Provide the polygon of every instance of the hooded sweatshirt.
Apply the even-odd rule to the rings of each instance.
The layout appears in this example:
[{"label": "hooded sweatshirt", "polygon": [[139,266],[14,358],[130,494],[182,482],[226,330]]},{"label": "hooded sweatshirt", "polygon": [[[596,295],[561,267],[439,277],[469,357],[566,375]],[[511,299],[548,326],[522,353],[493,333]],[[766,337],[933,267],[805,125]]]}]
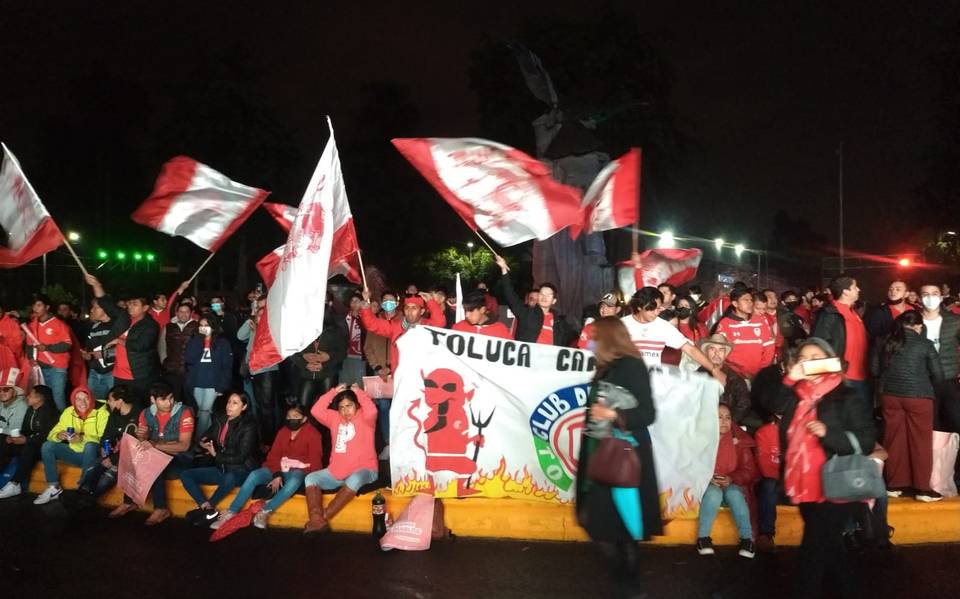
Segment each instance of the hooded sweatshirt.
[{"label": "hooded sweatshirt", "polygon": [[[70,398],[71,406],[64,410],[59,419],[48,435],[47,441],[60,442],[57,438],[57,433],[64,432],[72,426],[76,434],[74,441],[69,444],[71,450],[79,453],[83,451],[85,444],[90,442],[99,443],[105,429],[109,415],[108,411],[105,405],[97,407],[91,391],[86,387],[77,387],[72,392]],[[80,413],[76,407],[76,397],[81,392],[86,393],[90,400],[90,406],[86,412]],[[80,436],[81,432],[83,436],[81,440]]]},{"label": "hooded sweatshirt", "polygon": [[8,404],[0,403],[0,434],[5,434],[9,435],[12,430],[19,429],[28,407],[26,401],[18,392]]}]

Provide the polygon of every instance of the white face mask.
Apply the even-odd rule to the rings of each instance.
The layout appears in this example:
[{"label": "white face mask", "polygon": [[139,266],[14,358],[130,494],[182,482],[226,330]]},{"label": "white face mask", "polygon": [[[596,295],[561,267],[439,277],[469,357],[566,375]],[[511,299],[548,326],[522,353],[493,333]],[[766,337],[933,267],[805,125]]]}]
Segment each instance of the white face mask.
[{"label": "white face mask", "polygon": [[696,302],[697,301],[699,301],[700,297],[700,295],[698,294],[690,294],[691,299]]},{"label": "white face mask", "polygon": [[211,327],[207,326],[202,326],[198,328],[198,330],[199,334],[203,336],[208,336],[210,335],[212,331]]},{"label": "white face mask", "polygon": [[922,302],[923,306],[928,310],[936,310],[940,306],[942,299],[940,296],[934,296],[931,295],[927,296],[922,296]]}]

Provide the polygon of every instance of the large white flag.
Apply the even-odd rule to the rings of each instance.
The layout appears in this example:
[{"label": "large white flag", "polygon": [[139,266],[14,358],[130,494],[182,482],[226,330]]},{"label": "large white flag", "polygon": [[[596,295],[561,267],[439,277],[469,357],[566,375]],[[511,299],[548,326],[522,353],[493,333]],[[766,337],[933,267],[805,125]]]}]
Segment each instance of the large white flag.
[{"label": "large white flag", "polygon": [[332,125],[328,117],[330,136],[301,202],[278,263],[265,310],[259,319],[250,364],[252,372],[278,363],[285,358],[300,351],[322,333],[328,277],[338,273],[333,270],[348,264],[350,256],[356,256],[357,245]]},{"label": "large white flag", "polygon": [[229,237],[263,202],[269,192],[238,183],[209,167],[185,156],[177,156],[164,165],[151,194],[131,216],[134,221],[172,236],[183,236],[199,246],[212,252],[216,252]]},{"label": "large white flag", "polygon": [[584,221],[583,232],[589,233],[609,230],[629,226],[639,220],[641,156],[641,149],[633,148],[624,155],[608,164],[597,176],[588,189],[583,199],[584,213]]},{"label": "large white flag", "polygon": [[[583,350],[527,343],[422,326],[407,331],[398,341],[401,359],[396,375],[391,411],[391,473],[394,494],[405,495],[427,492],[443,497],[483,496],[534,499],[566,503],[575,499],[575,476],[590,384],[595,373],[593,354]],[[658,416],[650,429],[664,518],[696,518],[701,498],[713,472],[719,435],[716,411],[721,389],[713,379],[700,373],[683,373],[671,367],[650,368],[651,388]]]},{"label": "large white flag", "polygon": [[57,248],[63,241],[62,234],[28,181],[16,158],[4,143],[2,146],[3,154],[0,166],[0,226],[7,235],[6,247],[0,245],[0,267],[11,268],[23,265],[44,254]]}]

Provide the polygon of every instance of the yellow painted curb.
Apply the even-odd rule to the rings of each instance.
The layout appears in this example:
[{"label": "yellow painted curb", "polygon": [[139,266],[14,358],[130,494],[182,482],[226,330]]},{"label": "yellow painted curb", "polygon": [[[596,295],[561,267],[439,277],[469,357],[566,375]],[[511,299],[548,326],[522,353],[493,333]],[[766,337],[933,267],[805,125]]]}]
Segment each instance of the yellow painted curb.
[{"label": "yellow painted curb", "polygon": [[[458,536],[553,541],[585,541],[589,538],[576,522],[573,507],[545,502],[508,499],[469,498],[465,499],[443,499],[447,524]],[[890,499],[889,522],[896,530],[893,541],[897,544],[960,542],[960,497],[929,504],[909,499]],[[353,500],[331,523],[334,531],[368,533],[372,528],[371,505],[372,494],[368,493]],[[800,545],[803,526],[797,507],[778,506],[776,542],[780,545]],[[307,519],[306,499],[300,494],[294,496],[268,520],[271,526],[301,528]],[[675,520],[666,526],[665,535],[654,540],[654,544],[671,545],[694,544],[696,537],[696,520]],[[167,481],[169,507],[176,516],[182,516],[196,507],[179,481]],[[714,543],[720,545],[735,545],[739,539],[730,513],[722,509],[712,532]],[[384,495],[388,511],[396,518],[409,502],[410,497],[395,497],[385,488]],[[76,488],[80,469],[60,464],[61,482],[66,489]],[[39,467],[32,476],[30,490],[36,493],[42,492],[46,485],[42,471]],[[107,506],[117,506],[123,498],[119,489],[115,488],[102,498],[101,503]],[[234,496],[233,491],[219,507],[224,508]],[[333,494],[324,495],[325,502],[331,501]],[[213,492],[213,487],[204,487],[208,495]]]}]

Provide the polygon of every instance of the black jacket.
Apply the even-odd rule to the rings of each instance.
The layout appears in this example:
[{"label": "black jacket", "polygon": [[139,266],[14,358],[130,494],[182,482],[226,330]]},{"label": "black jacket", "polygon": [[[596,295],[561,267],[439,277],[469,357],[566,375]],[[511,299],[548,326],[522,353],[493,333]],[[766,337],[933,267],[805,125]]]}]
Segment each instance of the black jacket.
[{"label": "black jacket", "polygon": [[147,385],[158,379],[160,375],[159,358],[157,348],[160,328],[156,321],[147,313],[138,322],[131,327],[131,320],[127,311],[119,309],[108,294],[97,300],[110,317],[113,323],[112,336],[117,337],[129,330],[125,343],[129,365],[133,376],[133,380],[142,385]]},{"label": "black jacket", "polygon": [[940,314],[943,319],[940,332],[938,351],[944,379],[954,380],[960,373],[960,317],[941,309]]},{"label": "black jacket", "polygon": [[27,439],[27,443],[39,447],[46,441],[50,431],[59,419],[59,416],[53,404],[49,403],[45,403],[39,410],[29,407],[24,415],[23,421],[19,428],[21,433]]},{"label": "black jacket", "polygon": [[[647,368],[642,359],[627,356],[619,359],[610,366],[600,379],[628,390],[638,399],[638,408],[618,410],[619,420],[625,431],[629,431],[638,444],[635,450],[639,455],[641,466],[641,479],[639,491],[643,523],[644,540],[664,533],[659,503],[659,487],[654,463],[652,445],[647,427],[655,422],[656,414]],[[622,537],[625,530],[612,498],[610,487],[593,482],[586,474],[590,457],[597,449],[599,440],[582,435],[576,478],[576,512],[579,521],[594,541],[630,540]],[[589,419],[589,409],[596,401],[596,384],[587,401]]]},{"label": "black jacket", "polygon": [[815,324],[811,336],[822,339],[828,343],[842,360],[845,354],[846,334],[845,320],[833,303],[830,303],[823,306],[821,310],[817,313]]},{"label": "black jacket", "polygon": [[[819,440],[828,460],[835,455],[848,455],[856,453],[846,434],[847,430],[853,433],[865,454],[871,453],[877,441],[877,433],[874,425],[872,401],[866,399],[842,382],[821,399],[816,407],[817,419],[826,425],[826,436]],[[788,447],[787,438],[787,431],[797,408],[799,399],[792,386],[782,385],[780,390],[779,405],[773,410],[783,414],[779,426],[781,454],[786,457]],[[781,480],[783,480],[785,458],[781,462]]]},{"label": "black jacket", "polygon": [[[107,343],[113,339],[115,333],[112,322],[101,322],[97,321],[92,323],[87,330],[86,337],[84,340],[84,350],[91,352]],[[112,371],[115,360],[115,348],[111,348],[104,352],[103,362],[106,366],[102,365],[100,360],[93,358],[86,361],[88,368],[100,373],[108,373]]]},{"label": "black jacket", "polygon": [[[331,310],[325,314],[323,331],[318,339],[311,343],[303,350],[290,357],[300,379],[311,380],[323,380],[335,376],[339,371],[343,361],[346,357],[348,344],[345,318],[340,315],[334,315]],[[329,356],[329,360],[324,362],[321,370],[314,372],[307,369],[307,363],[303,356],[304,353],[326,352]]]},{"label": "black jacket", "polygon": [[880,377],[880,392],[905,397],[919,397],[934,398],[934,384],[943,379],[943,372],[939,357],[933,343],[925,337],[911,330],[906,330],[903,348],[891,355],[887,355],[885,349],[886,337],[880,338],[871,353],[871,374],[876,377]]},{"label": "black jacket", "polygon": [[[526,305],[517,294],[508,275],[502,275],[501,280],[501,285],[504,296],[517,321],[516,334],[516,341],[535,343],[540,334],[543,326],[544,315],[542,309],[538,306],[531,307]],[[551,312],[554,316],[553,333],[555,346],[568,346],[579,336],[579,332],[562,314],[551,308]]]},{"label": "black jacket", "polygon": [[254,470],[260,466],[258,425],[256,419],[245,411],[241,416],[230,422],[223,445],[219,441],[221,433],[228,420],[226,414],[216,414],[209,429],[203,434],[201,438],[213,440],[217,454],[214,459],[214,465],[224,471],[239,470]]},{"label": "black jacket", "polygon": [[125,432],[136,435],[136,427],[139,419],[140,411],[136,406],[133,406],[130,412],[126,416],[117,411],[111,411],[100,441],[109,440],[112,446],[112,452],[110,456],[111,461],[114,465],[118,465],[120,443]]},{"label": "black jacket", "polygon": [[877,344],[881,338],[886,337],[893,331],[894,322],[894,318],[889,308],[889,304],[884,302],[874,308],[867,313],[864,319],[864,323],[871,344]]}]

